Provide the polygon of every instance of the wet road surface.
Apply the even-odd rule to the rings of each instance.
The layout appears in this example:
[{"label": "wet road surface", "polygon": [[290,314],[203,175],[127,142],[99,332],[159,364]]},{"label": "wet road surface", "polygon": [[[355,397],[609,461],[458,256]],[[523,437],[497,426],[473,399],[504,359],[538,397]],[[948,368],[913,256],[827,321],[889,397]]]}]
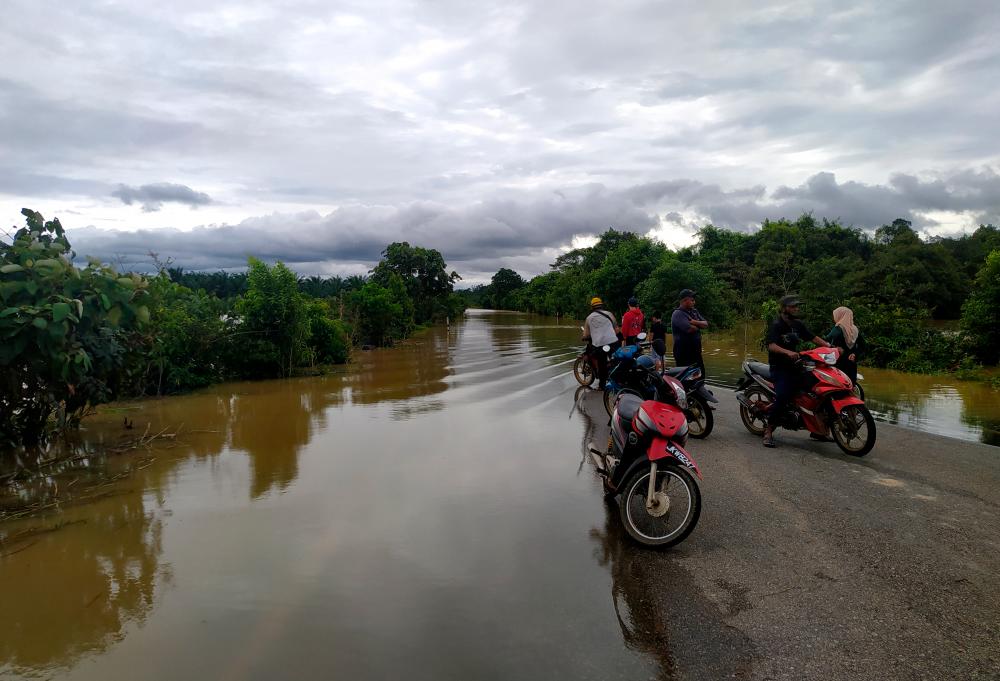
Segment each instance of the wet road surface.
[{"label": "wet road surface", "polygon": [[[599,393],[578,389],[570,373],[576,325],[511,314],[473,312],[463,324],[431,330],[397,349],[364,354],[343,372],[317,379],[227,385],[189,396],[122,406],[138,425],[184,427],[176,442],[141,455],[98,460],[108,473],[130,473],[102,485],[71,469],[47,481],[60,505],[43,516],[0,524],[0,677],[79,679],[273,678],[542,679],[744,679],[997,678],[1000,674],[1000,581],[997,449],[879,424],[879,442],[870,457],[858,461],[798,434],[780,434],[780,448],[767,451],[740,425],[731,393],[721,392],[715,433],[689,447],[704,471],[702,519],[690,538],[670,552],[654,553],[628,543],[585,455],[587,441],[605,442],[608,424]],[[91,422],[84,438],[93,452],[120,435],[120,411]]]}]

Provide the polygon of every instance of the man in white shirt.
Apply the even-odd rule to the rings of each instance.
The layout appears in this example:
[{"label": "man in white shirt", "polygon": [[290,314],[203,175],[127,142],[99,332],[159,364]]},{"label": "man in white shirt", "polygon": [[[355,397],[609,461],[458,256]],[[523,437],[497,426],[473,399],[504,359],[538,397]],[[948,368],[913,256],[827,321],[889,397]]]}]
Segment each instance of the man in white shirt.
[{"label": "man in white shirt", "polygon": [[619,330],[614,314],[604,309],[603,301],[597,296],[591,299],[591,312],[585,320],[582,339],[588,341],[591,347],[587,348],[597,357],[599,384],[598,389],[604,390],[608,372],[608,354],[603,349],[604,345],[610,346],[612,352],[620,346],[618,334]]}]

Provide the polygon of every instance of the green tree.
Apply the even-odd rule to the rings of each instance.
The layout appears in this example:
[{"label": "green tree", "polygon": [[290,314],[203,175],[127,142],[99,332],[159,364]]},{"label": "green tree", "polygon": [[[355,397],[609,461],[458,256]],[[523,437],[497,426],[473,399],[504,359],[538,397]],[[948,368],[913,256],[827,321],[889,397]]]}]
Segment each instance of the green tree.
[{"label": "green tree", "polygon": [[392,291],[374,281],[370,281],[358,290],[351,293],[349,304],[355,316],[354,327],[362,344],[381,346],[391,345],[393,341],[400,337],[399,321],[403,316],[403,307]]},{"label": "green tree", "polygon": [[607,253],[600,265],[590,278],[594,291],[604,299],[607,307],[619,312],[626,310],[626,301],[635,294],[639,286],[660,264],[668,251],[664,245],[651,239],[643,237],[623,240]]},{"label": "green tree", "polygon": [[396,242],[391,244],[383,251],[381,260],[371,272],[372,280],[383,287],[389,288],[393,274],[400,277],[413,304],[415,321],[422,324],[446,313],[448,298],[454,289],[454,283],[461,279],[456,272],[448,273],[446,263],[438,250],[410,246],[408,242]]},{"label": "green tree", "polygon": [[334,318],[330,307],[326,302],[318,300],[309,300],[306,304],[306,312],[309,322],[310,333],[308,342],[311,364],[337,364],[346,362],[349,356],[350,346],[350,336],[347,328],[343,321]]},{"label": "green tree", "polygon": [[527,284],[517,272],[507,268],[501,268],[491,279],[489,299],[492,309],[511,309],[515,308],[513,295]]},{"label": "green tree", "polygon": [[45,221],[40,213],[24,208],[27,226],[16,231],[10,244],[0,242],[0,388],[0,440],[9,445],[38,443],[52,426],[60,429],[77,424],[89,406],[111,400],[135,381],[133,360],[141,328],[149,320],[149,311],[145,304],[147,283],[141,276],[120,274],[94,260],[82,270],[72,264],[73,253],[59,220]]},{"label": "green tree", "polygon": [[1000,359],[1000,248],[991,252],[976,277],[971,294],[963,306],[961,322],[963,330],[968,336],[973,351],[980,360],[989,364],[996,364]]},{"label": "green tree", "polygon": [[287,376],[291,374],[297,358],[303,356],[309,336],[309,324],[303,296],[298,292],[297,276],[280,261],[271,267],[256,258],[250,258],[247,279],[247,291],[237,303],[236,309],[241,317],[240,335],[251,336],[253,353],[249,356],[265,364],[272,364],[276,374]]},{"label": "green tree", "polygon": [[728,327],[732,322],[730,309],[726,303],[726,296],[722,285],[709,268],[698,263],[684,262],[673,256],[667,256],[661,263],[638,288],[638,298],[644,310],[662,309],[666,316],[677,305],[679,292],[686,287],[698,292],[697,307],[713,326],[723,328]]},{"label": "green tree", "polygon": [[154,331],[150,336],[144,392],[159,395],[200,388],[222,380],[226,377],[220,354],[223,347],[221,341],[226,331],[223,319],[225,305],[219,298],[210,295],[203,289],[195,292],[172,281],[164,272],[151,281],[150,288],[151,327]]}]

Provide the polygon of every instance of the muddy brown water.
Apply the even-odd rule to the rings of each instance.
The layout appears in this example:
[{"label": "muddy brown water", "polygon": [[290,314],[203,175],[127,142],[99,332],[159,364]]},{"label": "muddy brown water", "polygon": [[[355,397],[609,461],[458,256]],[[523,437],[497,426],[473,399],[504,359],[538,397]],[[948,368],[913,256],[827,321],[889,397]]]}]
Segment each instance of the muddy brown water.
[{"label": "muddy brown water", "polygon": [[[571,375],[578,323],[515,314],[472,311],[462,323],[430,330],[398,348],[361,354],[354,364],[323,378],[221,385],[194,395],[111,406],[87,423],[81,445],[91,458],[40,478],[19,493],[47,495],[53,505],[45,513],[0,524],[0,678],[81,679],[466,678],[671,678],[690,648],[692,633],[683,625],[693,614],[715,618],[669,552],[652,562],[622,538],[618,520],[600,500],[600,486],[584,459],[585,443],[605,426],[576,405],[579,393]],[[997,398],[975,386],[866,370],[866,386],[877,411],[900,422],[977,440],[997,424]],[[126,455],[105,457],[102,452],[122,438],[125,418],[139,431],[181,430],[179,436]],[[734,378],[741,352],[737,334],[710,342],[707,359],[715,379]],[[747,640],[719,625],[720,668],[705,674],[738,672],[753,653]]]}]

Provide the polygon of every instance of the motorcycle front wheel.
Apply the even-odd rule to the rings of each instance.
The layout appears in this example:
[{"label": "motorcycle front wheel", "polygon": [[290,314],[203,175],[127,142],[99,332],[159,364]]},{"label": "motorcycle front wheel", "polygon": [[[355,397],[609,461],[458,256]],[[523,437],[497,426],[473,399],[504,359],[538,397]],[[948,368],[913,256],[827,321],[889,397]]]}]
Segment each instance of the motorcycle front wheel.
[{"label": "motorcycle front wheel", "polygon": [[842,451],[849,455],[861,457],[867,455],[874,446],[876,439],[876,429],[874,419],[868,409],[863,405],[854,404],[846,407],[832,419],[831,428],[834,439]]},{"label": "motorcycle front wheel", "polygon": [[676,465],[661,465],[657,467],[652,508],[647,508],[647,497],[649,486],[650,466],[644,466],[634,473],[624,486],[619,506],[622,523],[631,538],[644,546],[662,548],[670,547],[682,541],[692,532],[700,517],[701,505],[700,491],[697,482],[687,469]]},{"label": "motorcycle front wheel", "polygon": [[767,418],[764,409],[771,401],[770,397],[765,391],[758,387],[750,387],[744,394],[746,399],[756,408],[752,410],[745,406],[741,403],[739,408],[741,419],[745,427],[753,434],[758,436],[762,436],[767,424]]},{"label": "motorcycle front wheel", "polygon": [[699,395],[695,395],[689,398],[689,407],[687,411],[689,431],[690,436],[694,438],[703,439],[707,437],[712,432],[714,425],[714,415],[706,400]]},{"label": "motorcycle front wheel", "polygon": [[574,378],[583,386],[590,386],[594,381],[596,377],[592,366],[589,360],[586,356],[581,356],[576,359],[573,368]]}]

